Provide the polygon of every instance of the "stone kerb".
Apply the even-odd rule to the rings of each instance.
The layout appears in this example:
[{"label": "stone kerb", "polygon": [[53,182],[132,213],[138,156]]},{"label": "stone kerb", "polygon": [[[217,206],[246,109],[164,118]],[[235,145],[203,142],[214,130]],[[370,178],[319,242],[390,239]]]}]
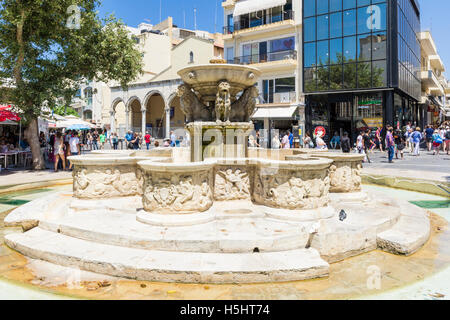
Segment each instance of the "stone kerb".
[{"label": "stone kerb", "polygon": [[102,199],[142,195],[143,178],[141,172],[137,167],[137,162],[143,159],[124,156],[116,156],[118,155],[104,156],[81,156],[69,157],[69,160],[74,164],[73,177],[73,187],[74,197],[80,199]]}]

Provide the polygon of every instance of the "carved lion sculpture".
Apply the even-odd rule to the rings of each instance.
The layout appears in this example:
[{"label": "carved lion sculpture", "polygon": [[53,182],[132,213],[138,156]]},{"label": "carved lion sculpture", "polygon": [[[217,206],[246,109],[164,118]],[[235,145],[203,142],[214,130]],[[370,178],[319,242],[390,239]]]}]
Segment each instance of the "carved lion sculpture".
[{"label": "carved lion sculpture", "polygon": [[186,115],[186,119],[188,123],[196,121],[211,121],[211,112],[208,107],[204,105],[193,91],[191,87],[186,84],[181,84],[177,90],[177,94],[180,98],[180,107],[183,113]]},{"label": "carved lion sculpture", "polygon": [[256,103],[256,98],[258,97],[259,93],[258,89],[253,86],[246,89],[243,93],[241,97],[236,102],[232,104],[231,109],[231,121],[236,122],[249,122],[250,118],[253,113],[255,109]]},{"label": "carved lion sculpture", "polygon": [[230,121],[231,111],[230,85],[227,81],[221,81],[218,86],[218,91],[216,95],[215,109],[216,121],[223,121],[228,122]]}]

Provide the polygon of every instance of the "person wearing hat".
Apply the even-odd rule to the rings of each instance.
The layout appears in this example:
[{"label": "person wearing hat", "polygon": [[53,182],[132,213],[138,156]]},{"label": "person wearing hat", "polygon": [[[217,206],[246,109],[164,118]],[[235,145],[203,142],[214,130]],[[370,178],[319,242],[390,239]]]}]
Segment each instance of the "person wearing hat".
[{"label": "person wearing hat", "polygon": [[144,137],[147,149],[148,150],[149,150],[151,142],[151,136],[149,132],[147,131],[145,136]]}]

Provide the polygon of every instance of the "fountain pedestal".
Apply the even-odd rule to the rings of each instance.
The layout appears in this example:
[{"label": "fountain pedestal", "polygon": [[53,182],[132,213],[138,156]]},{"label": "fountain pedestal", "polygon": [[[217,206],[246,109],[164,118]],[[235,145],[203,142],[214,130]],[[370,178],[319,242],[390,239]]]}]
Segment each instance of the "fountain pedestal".
[{"label": "fountain pedestal", "polygon": [[253,123],[249,122],[193,122],[186,125],[186,129],[189,131],[191,138],[191,162],[200,162],[209,158],[248,158],[248,138],[250,134],[254,129]]}]

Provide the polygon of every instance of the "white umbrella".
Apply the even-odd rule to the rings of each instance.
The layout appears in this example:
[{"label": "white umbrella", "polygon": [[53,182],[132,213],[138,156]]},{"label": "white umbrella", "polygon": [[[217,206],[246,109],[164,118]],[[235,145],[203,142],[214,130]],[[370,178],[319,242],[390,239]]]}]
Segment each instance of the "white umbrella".
[{"label": "white umbrella", "polygon": [[72,126],[81,125],[85,127],[86,127],[94,129],[95,127],[96,126],[88,122],[82,120],[76,117],[72,116],[68,116],[64,118],[67,120],[65,120],[56,122],[56,127],[59,128],[67,128]]}]

